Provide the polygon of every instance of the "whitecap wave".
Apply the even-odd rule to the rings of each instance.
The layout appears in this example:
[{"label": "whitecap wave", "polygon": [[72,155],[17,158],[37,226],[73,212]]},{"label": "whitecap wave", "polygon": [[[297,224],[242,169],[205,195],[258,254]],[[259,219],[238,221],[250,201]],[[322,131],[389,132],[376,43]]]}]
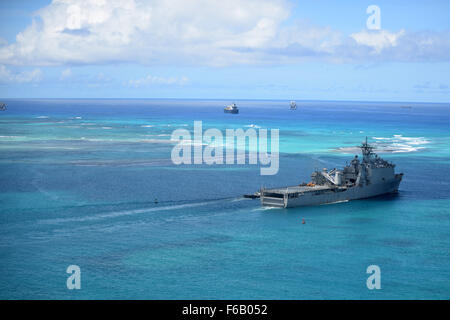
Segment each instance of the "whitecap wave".
[{"label": "whitecap wave", "polygon": [[169,134],[145,134],[140,136],[147,137],[168,137],[172,135]]},{"label": "whitecap wave", "polygon": [[269,210],[284,209],[279,207],[261,206],[263,207],[256,208],[252,210],[253,212],[258,211],[265,211]]},{"label": "whitecap wave", "polygon": [[138,142],[149,143],[155,143],[170,144],[174,143],[177,141],[166,139],[140,139],[142,140],[138,140]]},{"label": "whitecap wave", "polygon": [[[424,137],[406,137],[400,134],[396,134],[391,137],[371,137],[376,142],[371,143],[375,148],[375,152],[380,153],[406,153],[422,151],[427,147],[424,146],[432,142]],[[359,153],[359,148],[355,146],[353,147],[346,147],[338,148],[337,151],[347,153]]]},{"label": "whitecap wave", "polygon": [[174,139],[170,139],[172,140],[168,140],[172,143],[176,143],[180,145],[193,146],[207,146],[208,144],[201,142],[189,139],[180,139],[182,140]]},{"label": "whitecap wave", "polygon": [[348,200],[340,200],[338,201],[332,202],[321,204],[322,205],[328,205],[332,204],[345,203],[350,201]]}]

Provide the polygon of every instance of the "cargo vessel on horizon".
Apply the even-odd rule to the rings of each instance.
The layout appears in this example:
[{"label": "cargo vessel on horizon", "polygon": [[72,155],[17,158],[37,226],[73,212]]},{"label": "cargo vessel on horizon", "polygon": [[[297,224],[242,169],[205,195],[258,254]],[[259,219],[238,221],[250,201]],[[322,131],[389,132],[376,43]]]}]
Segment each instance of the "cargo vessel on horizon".
[{"label": "cargo vessel on horizon", "polygon": [[224,113],[228,113],[237,114],[239,113],[239,110],[236,104],[234,103],[232,103],[232,104],[225,107],[224,109]]}]

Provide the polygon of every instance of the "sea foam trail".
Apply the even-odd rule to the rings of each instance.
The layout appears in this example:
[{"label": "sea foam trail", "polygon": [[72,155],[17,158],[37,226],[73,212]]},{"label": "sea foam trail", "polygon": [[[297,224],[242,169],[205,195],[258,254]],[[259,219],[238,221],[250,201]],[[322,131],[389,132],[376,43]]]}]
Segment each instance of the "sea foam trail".
[{"label": "sea foam trail", "polygon": [[229,198],[227,199],[213,200],[201,202],[165,206],[130,210],[116,211],[90,216],[67,218],[63,218],[49,219],[40,221],[40,223],[49,224],[54,224],[70,222],[78,222],[93,221],[112,218],[137,214],[151,213],[155,212],[164,211],[176,210],[186,208],[197,207],[212,204],[218,203],[227,200],[231,200],[233,201],[241,198]]},{"label": "sea foam trail", "polygon": [[260,211],[275,210],[279,210],[284,208],[276,207],[263,206],[252,210],[252,212]]}]

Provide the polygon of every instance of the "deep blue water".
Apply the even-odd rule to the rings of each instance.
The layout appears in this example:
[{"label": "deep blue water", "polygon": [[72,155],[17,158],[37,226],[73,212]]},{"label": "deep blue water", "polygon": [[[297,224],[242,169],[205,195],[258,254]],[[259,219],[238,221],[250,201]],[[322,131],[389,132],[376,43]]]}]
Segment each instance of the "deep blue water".
[{"label": "deep blue water", "polygon": [[[385,103],[298,101],[298,111],[289,111],[289,101],[236,101],[241,109],[239,115],[224,114],[222,108],[231,101],[157,100],[7,100],[8,110],[0,113],[0,299],[361,299],[450,299],[450,139],[450,104],[413,104]],[[377,146],[382,157],[397,164],[396,170],[405,174],[398,194],[370,199],[313,207],[282,209],[260,208],[259,201],[243,199],[242,194],[255,192],[262,186],[294,185],[309,180],[310,173],[317,167],[341,167],[353,156],[354,148],[366,137]],[[264,128],[280,130],[280,170],[276,176],[261,176],[258,165],[174,165],[170,158],[173,145],[169,137],[174,129],[183,128],[192,131],[195,120],[202,120],[204,129],[211,128]],[[368,290],[366,268],[373,263],[381,268],[381,290]],[[66,267],[73,264],[81,267],[81,290],[68,290]]]}]

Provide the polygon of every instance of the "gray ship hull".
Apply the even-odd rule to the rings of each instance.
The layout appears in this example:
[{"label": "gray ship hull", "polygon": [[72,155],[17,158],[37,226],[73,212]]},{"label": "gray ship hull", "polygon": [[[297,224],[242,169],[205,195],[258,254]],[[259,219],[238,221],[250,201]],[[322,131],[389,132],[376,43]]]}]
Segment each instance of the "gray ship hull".
[{"label": "gray ship hull", "polygon": [[366,185],[358,185],[350,187],[335,188],[329,187],[291,187],[280,189],[264,190],[261,194],[260,201],[263,206],[282,207],[287,208],[292,207],[309,206],[334,203],[352,200],[368,198],[390,193],[397,192],[403,175],[399,174],[392,181]]},{"label": "gray ship hull", "polygon": [[239,110],[237,109],[224,109],[224,113],[237,114],[239,114]]}]

